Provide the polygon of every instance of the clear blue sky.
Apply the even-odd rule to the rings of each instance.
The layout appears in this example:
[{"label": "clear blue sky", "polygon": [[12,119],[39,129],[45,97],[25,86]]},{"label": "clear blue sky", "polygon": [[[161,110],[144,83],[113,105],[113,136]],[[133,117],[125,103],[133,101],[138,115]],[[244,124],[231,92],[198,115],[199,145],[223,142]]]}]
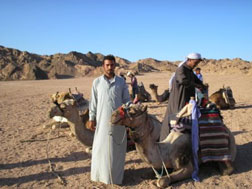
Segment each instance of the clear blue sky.
[{"label": "clear blue sky", "polygon": [[252,0],[134,0],[26,0],[0,0],[0,45],[27,51],[39,54],[67,53],[71,51],[77,51],[83,53],[90,51],[105,54],[113,54],[127,59],[131,61],[150,57],[160,60],[182,60],[188,53],[195,52],[201,53],[203,57],[216,59],[225,58],[234,58],[239,57],[245,60],[252,61]]}]

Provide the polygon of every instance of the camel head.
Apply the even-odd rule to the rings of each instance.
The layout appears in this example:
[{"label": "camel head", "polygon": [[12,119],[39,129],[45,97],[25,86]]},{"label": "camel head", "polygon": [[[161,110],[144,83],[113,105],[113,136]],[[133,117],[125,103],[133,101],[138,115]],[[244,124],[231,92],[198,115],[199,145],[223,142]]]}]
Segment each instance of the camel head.
[{"label": "camel head", "polygon": [[149,102],[151,100],[151,96],[145,89],[143,82],[139,82],[138,86],[139,92],[138,96],[139,100],[140,101],[145,102]]},{"label": "camel head", "polygon": [[130,128],[135,128],[139,126],[143,123],[143,119],[146,119],[147,113],[147,106],[146,106],[142,104],[124,104],[112,113],[111,119],[111,123],[114,125],[124,125]]},{"label": "camel head", "polygon": [[63,102],[64,100],[68,99],[72,99],[71,93],[69,92],[58,92],[56,93],[52,95],[51,94],[51,99],[53,103],[55,103],[59,104]]},{"label": "camel head", "polygon": [[49,117],[51,118],[55,116],[61,116],[67,118],[67,119],[73,115],[73,113],[79,114],[78,113],[78,109],[76,103],[76,101],[72,99],[67,99],[60,103],[55,103],[55,105],[50,109],[49,113]]},{"label": "camel head", "polygon": [[151,90],[156,90],[156,92],[158,88],[159,87],[154,84],[150,84],[149,87]]}]

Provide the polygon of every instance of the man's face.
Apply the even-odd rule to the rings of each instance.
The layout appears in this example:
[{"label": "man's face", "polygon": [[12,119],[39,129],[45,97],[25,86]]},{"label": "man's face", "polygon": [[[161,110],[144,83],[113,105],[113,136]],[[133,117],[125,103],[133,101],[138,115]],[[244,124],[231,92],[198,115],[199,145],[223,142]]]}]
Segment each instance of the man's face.
[{"label": "man's face", "polygon": [[189,66],[192,68],[194,68],[199,64],[201,60],[197,59],[189,59]]},{"label": "man's face", "polygon": [[114,76],[115,66],[115,62],[112,60],[105,60],[103,65],[104,73],[107,77],[113,77]]}]

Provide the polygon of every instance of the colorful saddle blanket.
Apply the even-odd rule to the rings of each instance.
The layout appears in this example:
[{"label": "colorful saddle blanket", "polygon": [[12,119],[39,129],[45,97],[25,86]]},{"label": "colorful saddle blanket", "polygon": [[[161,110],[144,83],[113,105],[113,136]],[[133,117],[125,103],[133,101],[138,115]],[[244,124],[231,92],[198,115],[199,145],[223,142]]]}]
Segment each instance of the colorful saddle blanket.
[{"label": "colorful saddle blanket", "polygon": [[[231,160],[231,157],[229,149],[229,134],[226,127],[223,123],[222,117],[219,110],[216,108],[204,108],[200,109],[201,116],[198,120],[199,132],[199,154],[201,159],[203,163],[210,161],[222,161]],[[192,120],[191,115],[189,116],[183,117],[176,121],[175,120],[176,124],[170,124],[171,128],[175,131],[182,132],[191,131]]]},{"label": "colorful saddle blanket", "polygon": [[200,153],[200,157],[203,163],[205,162],[212,161],[222,161],[231,160],[231,156],[229,150],[229,134],[226,127],[223,123],[222,117],[219,110],[217,109],[200,109],[201,115],[201,116],[198,121],[199,126],[199,130],[200,146],[199,145]]}]

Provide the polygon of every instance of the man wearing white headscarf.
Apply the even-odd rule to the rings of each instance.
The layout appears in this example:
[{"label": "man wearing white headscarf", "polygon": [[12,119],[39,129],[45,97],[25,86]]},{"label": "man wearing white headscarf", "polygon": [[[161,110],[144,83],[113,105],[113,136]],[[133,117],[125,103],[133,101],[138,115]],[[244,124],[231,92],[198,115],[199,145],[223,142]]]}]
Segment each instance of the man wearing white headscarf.
[{"label": "man wearing white headscarf", "polygon": [[200,54],[198,53],[192,53],[187,56],[185,61],[181,62],[179,67],[178,67],[176,71],[173,79],[171,79],[171,86],[172,90],[170,91],[170,95],[166,112],[165,117],[163,121],[160,136],[160,141],[161,141],[167,137],[169,133],[169,126],[170,118],[172,115],[177,113],[189,102],[190,98],[195,96],[195,88],[205,88],[205,87],[202,82],[197,77],[194,73],[193,70],[199,63],[202,59]]}]

